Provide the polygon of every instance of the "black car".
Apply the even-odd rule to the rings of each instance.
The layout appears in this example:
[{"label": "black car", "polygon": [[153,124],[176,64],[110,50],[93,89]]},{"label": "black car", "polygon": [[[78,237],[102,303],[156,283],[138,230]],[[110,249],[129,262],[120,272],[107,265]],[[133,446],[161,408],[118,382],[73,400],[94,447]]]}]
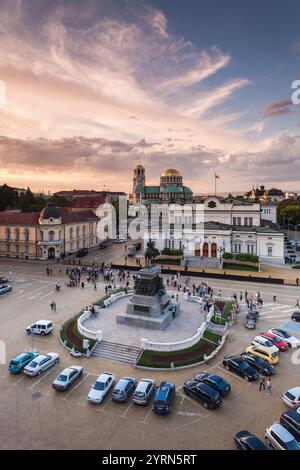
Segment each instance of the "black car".
[{"label": "black car", "polygon": [[86,248],[83,248],[79,249],[76,253],[76,257],[82,257],[87,255],[88,253],[88,249]]},{"label": "black car", "polygon": [[296,440],[300,443],[300,414],[294,410],[288,410],[283,413],[280,417],[280,424],[284,427],[294,436]]},{"label": "black car", "polygon": [[241,354],[242,360],[243,358],[246,362],[260,373],[264,375],[269,376],[275,374],[275,370],[274,366],[270,364],[265,360],[259,356],[257,355],[253,355],[246,352],[245,352]]},{"label": "black car", "polygon": [[250,310],[249,310],[247,314],[247,317],[245,318],[249,319],[253,319],[257,320],[259,317],[259,313],[258,311]]},{"label": "black car", "polygon": [[291,319],[294,321],[300,322],[300,311],[296,311],[291,315]]},{"label": "black car", "polygon": [[242,430],[235,434],[234,439],[237,446],[240,450],[269,450],[265,443],[263,442],[253,434],[246,430]]},{"label": "black car", "polygon": [[230,392],[231,388],[230,384],[220,376],[216,374],[212,374],[210,375],[202,373],[200,373],[194,378],[199,382],[200,382],[204,383],[217,391],[222,397],[225,396]]},{"label": "black car", "polygon": [[253,381],[258,379],[259,375],[257,371],[251,366],[242,358],[240,356],[236,356],[232,355],[234,356],[225,356],[223,362],[225,369],[229,371],[230,370],[236,373],[244,378],[248,381]]},{"label": "black car", "polygon": [[99,248],[100,250],[105,249],[108,247],[108,244],[104,242],[102,242],[99,244]]},{"label": "black car", "polygon": [[256,318],[252,317],[254,318],[247,318],[244,324],[245,328],[250,329],[255,329],[256,327]]},{"label": "black car", "polygon": [[205,408],[210,409],[217,408],[222,402],[219,392],[214,389],[206,384],[202,382],[194,381],[196,380],[192,380],[184,383],[183,390],[185,394],[192,397],[203,404]]}]

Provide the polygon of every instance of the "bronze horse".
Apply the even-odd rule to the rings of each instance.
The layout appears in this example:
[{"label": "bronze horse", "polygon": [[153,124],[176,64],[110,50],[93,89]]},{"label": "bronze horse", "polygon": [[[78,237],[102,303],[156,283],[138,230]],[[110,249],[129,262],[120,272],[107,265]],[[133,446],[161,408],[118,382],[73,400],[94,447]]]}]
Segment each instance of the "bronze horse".
[{"label": "bronze horse", "polygon": [[154,264],[155,255],[155,251],[154,242],[153,243],[150,239],[147,244],[147,248],[145,254],[145,264],[146,266],[150,266],[153,264]]}]

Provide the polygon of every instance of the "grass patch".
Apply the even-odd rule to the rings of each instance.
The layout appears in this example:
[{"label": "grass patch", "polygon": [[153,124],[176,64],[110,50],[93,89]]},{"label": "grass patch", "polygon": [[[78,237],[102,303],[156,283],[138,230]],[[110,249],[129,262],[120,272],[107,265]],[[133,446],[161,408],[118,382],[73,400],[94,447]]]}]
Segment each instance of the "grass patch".
[{"label": "grass patch", "polygon": [[72,349],[73,347],[77,351],[84,353],[88,352],[82,347],[83,339],[88,339],[90,344],[89,351],[93,348],[96,342],[96,340],[91,339],[84,336],[79,332],[77,325],[77,319],[82,315],[82,311],[65,322],[62,327],[60,331],[60,337],[63,343],[68,347]]},{"label": "grass patch", "polygon": [[293,264],[292,269],[300,269],[300,265],[294,265]]},{"label": "grass patch", "polygon": [[231,312],[234,302],[232,301],[224,302],[216,301],[215,303],[216,307],[220,310],[222,314],[221,318],[217,318],[216,314],[212,316],[211,321],[211,322],[217,324],[215,325],[220,325],[224,326],[229,320],[230,322]]},{"label": "grass patch", "polygon": [[207,330],[206,330],[203,335],[203,339],[209,340],[210,341],[216,344],[221,340],[221,335],[211,332]]},{"label": "grass patch", "polygon": [[164,265],[179,265],[181,264],[181,260],[180,259],[164,258],[160,258],[162,259],[157,259],[157,263]]},{"label": "grass patch", "polygon": [[153,351],[147,350],[143,351],[138,363],[139,366],[159,368],[171,368],[171,363],[173,363],[175,368],[177,367],[194,364],[200,362],[204,360],[204,355],[209,356],[216,348],[218,344],[213,344],[202,337],[199,342],[192,346],[192,347],[181,350],[168,352]]},{"label": "grass patch", "polygon": [[236,270],[249,271],[253,271],[258,272],[258,266],[240,264],[228,263],[223,263],[223,269]]}]

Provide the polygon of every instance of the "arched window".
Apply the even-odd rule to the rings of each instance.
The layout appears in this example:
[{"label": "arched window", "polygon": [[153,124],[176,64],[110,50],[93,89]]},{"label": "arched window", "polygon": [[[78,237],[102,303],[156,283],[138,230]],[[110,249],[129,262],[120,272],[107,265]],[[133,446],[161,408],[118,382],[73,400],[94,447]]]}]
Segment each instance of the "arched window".
[{"label": "arched window", "polygon": [[50,231],[49,234],[49,241],[53,241],[55,236],[55,235],[54,231]]},{"label": "arched window", "polygon": [[20,235],[20,233],[19,228],[15,228],[14,235],[15,233],[15,241],[19,241]]},{"label": "arched window", "polygon": [[44,234],[42,230],[40,232],[40,240],[43,241],[44,239]]},{"label": "arched window", "polygon": [[80,236],[80,229],[79,225],[76,229],[76,237],[79,238]]},{"label": "arched window", "polygon": [[83,235],[85,238],[86,234],[86,226],[83,226]]},{"label": "arched window", "polygon": [[24,231],[24,238],[25,242],[28,242],[29,241],[29,237],[30,233],[28,228],[25,228]]},{"label": "arched window", "polygon": [[6,235],[6,241],[10,241],[11,235],[11,231],[10,227],[6,227],[5,231]]},{"label": "arched window", "polygon": [[74,236],[74,230],[72,226],[70,229],[69,235],[70,233],[70,239],[72,240]]}]

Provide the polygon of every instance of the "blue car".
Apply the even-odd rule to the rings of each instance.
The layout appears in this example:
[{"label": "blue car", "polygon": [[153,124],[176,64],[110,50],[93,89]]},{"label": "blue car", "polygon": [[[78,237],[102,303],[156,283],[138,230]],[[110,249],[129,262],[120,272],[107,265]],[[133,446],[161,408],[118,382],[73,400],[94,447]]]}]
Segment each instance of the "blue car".
[{"label": "blue car", "polygon": [[26,353],[21,353],[12,359],[9,364],[8,369],[11,373],[17,374],[23,371],[23,370],[32,360],[38,356],[38,354],[34,352],[24,352]]},{"label": "blue car", "polygon": [[157,391],[152,410],[155,412],[162,414],[166,414],[170,412],[171,412],[172,406],[175,396],[175,384],[171,382],[167,382],[165,381],[160,383],[160,385]]}]

